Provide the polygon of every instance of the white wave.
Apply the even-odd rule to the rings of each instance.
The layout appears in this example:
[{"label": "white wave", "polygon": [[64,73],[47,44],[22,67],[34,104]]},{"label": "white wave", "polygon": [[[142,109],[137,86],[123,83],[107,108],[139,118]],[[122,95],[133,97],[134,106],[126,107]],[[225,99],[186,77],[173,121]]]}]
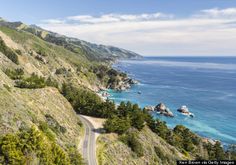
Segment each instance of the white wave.
[{"label": "white wave", "polygon": [[149,60],[145,61],[125,61],[125,63],[134,64],[155,64],[160,66],[175,67],[185,67],[195,69],[212,69],[229,70],[236,70],[236,65],[234,64],[230,64],[212,63],[208,63],[190,62],[172,61],[156,61]]}]

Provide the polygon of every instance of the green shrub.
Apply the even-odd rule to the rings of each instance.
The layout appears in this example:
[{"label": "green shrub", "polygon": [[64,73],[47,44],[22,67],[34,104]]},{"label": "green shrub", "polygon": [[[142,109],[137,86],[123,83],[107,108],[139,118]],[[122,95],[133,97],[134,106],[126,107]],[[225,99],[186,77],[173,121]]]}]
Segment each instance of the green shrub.
[{"label": "green shrub", "polygon": [[154,150],[156,154],[162,161],[166,160],[166,156],[163,154],[163,150],[162,152],[161,149],[159,147],[155,146],[154,145]]},{"label": "green shrub", "polygon": [[22,54],[21,50],[17,49],[15,51],[18,55],[22,55]]},{"label": "green shrub", "polygon": [[24,74],[24,73],[23,69],[19,68],[18,68],[14,70],[7,69],[5,70],[5,74],[9,77],[14,80],[22,79]]},{"label": "green shrub", "polygon": [[66,131],[66,128],[60,125],[57,120],[56,120],[50,115],[46,114],[45,116],[46,118],[47,124],[51,130],[57,134],[60,133],[64,133],[62,134],[66,133],[67,129]]},{"label": "green shrub", "polygon": [[16,87],[23,88],[35,89],[36,88],[44,88],[46,85],[45,79],[44,78],[37,75],[33,73],[30,77],[20,80],[16,81]]},{"label": "green shrub", "polygon": [[70,159],[67,153],[59,146],[54,142],[49,139],[48,139],[39,131],[34,127],[30,128],[32,129],[27,130],[14,134],[9,134],[5,135],[0,138],[0,164],[31,164],[36,161],[39,162],[36,164],[51,164],[66,165],[70,164]]},{"label": "green shrub", "polygon": [[39,128],[50,140],[54,141],[55,140],[55,136],[51,130],[46,122],[40,122],[39,124]]},{"label": "green shrub", "polygon": [[70,164],[73,165],[79,165],[84,164],[83,161],[83,160],[80,153],[79,152],[77,148],[73,147],[71,147],[68,152],[69,152]]},{"label": "green shrub", "polygon": [[55,74],[59,75],[60,74],[66,74],[67,73],[67,69],[65,68],[60,68],[56,69],[56,70]]},{"label": "green shrub", "polygon": [[13,62],[16,64],[19,64],[18,56],[17,55],[13,50],[6,46],[6,45],[0,36],[0,52],[1,52],[6,56]]},{"label": "green shrub", "polygon": [[45,83],[46,83],[46,86],[50,86],[53,87],[58,88],[58,86],[59,86],[57,81],[54,80],[50,77],[48,77]]},{"label": "green shrub", "polygon": [[132,151],[136,153],[138,157],[139,157],[143,156],[144,152],[142,145],[138,140],[137,135],[137,133],[135,132],[130,132],[120,137],[120,140],[131,148]]}]

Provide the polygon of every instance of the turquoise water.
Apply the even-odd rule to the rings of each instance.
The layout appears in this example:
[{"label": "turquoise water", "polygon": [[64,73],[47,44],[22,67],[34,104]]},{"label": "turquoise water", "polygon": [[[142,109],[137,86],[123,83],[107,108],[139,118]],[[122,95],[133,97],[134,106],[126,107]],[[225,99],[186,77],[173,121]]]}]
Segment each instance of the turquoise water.
[{"label": "turquoise water", "polygon": [[[178,124],[183,124],[195,132],[202,136],[220,140],[225,144],[236,143],[236,58],[232,57],[219,57],[215,58],[211,57],[161,57],[148,57],[141,60],[136,60],[122,61],[114,65],[115,68],[127,72],[129,76],[140,81],[140,84],[134,86],[127,91],[121,92],[110,91],[111,95],[110,99],[114,100],[118,103],[121,101],[131,101],[138,104],[142,107],[149,105],[156,105],[161,102],[165,103],[175,115],[174,119],[157,115],[154,116],[166,121],[169,127],[173,127]],[[195,114],[194,118],[181,115],[176,110],[182,105],[187,105],[190,111]],[[141,94],[137,93],[141,90]]]}]

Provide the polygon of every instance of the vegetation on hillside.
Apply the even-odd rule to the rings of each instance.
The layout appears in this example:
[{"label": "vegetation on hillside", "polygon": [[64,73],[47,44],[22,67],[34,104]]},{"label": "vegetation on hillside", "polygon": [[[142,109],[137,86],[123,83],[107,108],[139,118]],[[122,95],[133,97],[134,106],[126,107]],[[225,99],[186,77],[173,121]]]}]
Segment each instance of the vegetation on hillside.
[{"label": "vegetation on hillside", "polygon": [[15,86],[19,88],[30,88],[28,89],[44,88],[45,86],[49,86],[57,88],[59,87],[58,83],[50,77],[49,76],[46,80],[44,77],[38,76],[38,75],[34,73],[30,75],[30,77],[25,78],[24,74],[24,70],[20,68],[18,68],[14,70],[8,69],[7,69],[4,71],[7,76],[13,80],[17,80],[15,82],[16,85]]},{"label": "vegetation on hillside", "polygon": [[[146,125],[155,133],[161,137],[167,142],[171,145],[176,147],[181,152],[188,157],[192,157],[209,159],[210,158],[212,159],[227,158],[227,154],[222,148],[220,143],[216,143],[215,145],[202,143],[201,138],[187,128],[181,125],[178,125],[172,130],[167,127],[166,123],[158,119],[154,119],[147,111],[141,109],[137,104],[133,104],[130,102],[121,102],[119,106],[116,109],[114,102],[109,101],[103,102],[101,100],[96,94],[88,90],[76,88],[71,85],[64,84],[62,89],[62,93],[68,100],[72,105],[77,112],[86,115],[91,115],[91,116],[107,118],[106,122],[104,124],[104,129],[108,132],[113,132],[118,134],[122,137],[122,141],[130,147],[134,151],[140,156],[142,155],[141,148],[137,147],[138,143],[135,139],[135,135],[128,133],[130,129],[134,128],[140,131]],[[205,157],[200,153],[199,148],[201,145],[208,153],[208,157]]]},{"label": "vegetation on hillside", "polygon": [[66,151],[63,149],[53,141],[48,138],[40,131],[35,128],[37,127],[33,127],[29,129],[24,129],[17,133],[13,134],[7,134],[0,137],[0,164],[20,164],[24,165],[29,164],[43,164],[72,165],[78,165],[83,164],[81,156],[79,153],[72,149]]},{"label": "vegetation on hillside", "polygon": [[30,77],[26,78],[25,78],[21,80],[16,81],[16,87],[23,88],[35,89],[36,88],[44,88],[46,86],[46,82],[44,78],[37,75],[33,73]]},{"label": "vegetation on hillside", "polygon": [[113,111],[115,111],[115,106],[113,102],[107,100],[106,102],[103,102],[100,97],[93,92],[87,89],[83,88],[74,87],[73,85],[69,84],[63,84],[62,87],[61,92],[64,96],[72,105],[74,109],[77,113],[81,113],[81,114],[93,116],[106,118],[111,116],[113,115]]},{"label": "vegetation on hillside", "polygon": [[19,68],[18,68],[14,70],[8,69],[5,70],[5,74],[9,77],[14,80],[18,80],[23,78],[24,73],[23,69]]},{"label": "vegetation on hillside", "polygon": [[137,135],[138,137],[138,133],[136,132],[129,132],[125,134],[123,134],[120,138],[120,140],[131,148],[132,151],[136,153],[138,157],[139,157],[143,156],[144,152],[143,146],[142,145],[138,140]]},{"label": "vegetation on hillside", "polygon": [[[0,30],[10,37],[15,43],[20,45],[25,49],[22,54],[21,50],[13,50],[6,45],[4,41],[0,38],[0,51],[14,63],[19,64],[18,55],[22,56],[22,63],[25,59],[24,67],[30,67],[37,70],[44,75],[43,77],[34,73],[29,76],[21,69],[8,69],[4,72],[15,81],[16,87],[33,89],[38,88],[43,88],[47,86],[52,86],[60,89],[61,93],[71,104],[76,112],[81,114],[105,118],[107,119],[104,125],[106,132],[116,133],[121,144],[128,146],[134,154],[141,158],[145,154],[144,142],[140,140],[139,133],[147,128],[163,139],[168,143],[190,159],[236,159],[236,152],[235,147],[231,147],[226,153],[218,141],[216,144],[202,143],[201,138],[182,125],[176,126],[173,130],[168,128],[165,122],[153,118],[147,111],[143,110],[136,104],[121,102],[117,108],[113,101],[106,100],[104,103],[99,96],[87,88],[90,84],[98,87],[103,86],[113,88],[123,79],[127,78],[127,75],[107,66],[111,60],[110,56],[104,58],[103,53],[109,53],[104,51],[104,47],[99,48],[99,45],[94,45],[78,40],[69,39],[63,36],[59,36],[52,34],[43,37],[42,33],[39,29],[29,28],[24,31],[2,26],[0,26]],[[23,129],[21,133],[10,134],[2,135],[0,139],[0,164],[28,164],[32,161],[43,164],[81,164],[81,157],[76,147],[65,147],[63,148],[56,144],[56,140],[59,135],[63,135],[69,130],[64,127],[50,115],[45,115],[46,121],[38,123],[39,128]],[[159,147],[156,145],[151,147],[157,156],[164,162],[170,163],[169,159]],[[48,61],[44,63],[35,60],[39,56],[44,58]],[[116,52],[121,50],[113,47],[108,49]],[[9,92],[11,88],[4,84],[4,86]],[[202,154],[199,148],[203,149],[207,154]],[[78,84],[83,81],[86,83]],[[55,76],[58,82],[54,80]],[[32,66],[26,64],[31,64]]]},{"label": "vegetation on hillside", "polygon": [[17,55],[13,50],[8,47],[2,39],[0,36],[0,52],[1,52],[6,56],[13,62],[16,64],[19,64],[18,56]]},{"label": "vegetation on hillside", "polygon": [[91,69],[92,71],[97,77],[104,86],[108,88],[115,89],[116,89],[117,85],[122,81],[123,81],[128,78],[127,74],[124,73],[116,70],[110,67],[103,64],[99,64],[101,65],[92,66]]}]

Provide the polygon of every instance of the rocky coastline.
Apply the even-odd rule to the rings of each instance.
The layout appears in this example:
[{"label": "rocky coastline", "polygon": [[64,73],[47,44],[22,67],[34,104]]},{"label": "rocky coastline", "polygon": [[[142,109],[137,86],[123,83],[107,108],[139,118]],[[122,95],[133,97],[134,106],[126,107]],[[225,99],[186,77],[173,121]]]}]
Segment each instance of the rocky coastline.
[{"label": "rocky coastline", "polygon": [[163,103],[159,103],[158,105],[154,106],[146,106],[144,109],[148,111],[152,111],[157,113],[161,115],[163,115],[169,117],[174,117],[173,111],[172,113],[171,110]]},{"label": "rocky coastline", "polygon": [[138,84],[138,81],[128,77],[124,78],[118,81],[116,84],[112,85],[111,89],[118,91],[124,91],[130,89],[132,85],[137,84]]}]

